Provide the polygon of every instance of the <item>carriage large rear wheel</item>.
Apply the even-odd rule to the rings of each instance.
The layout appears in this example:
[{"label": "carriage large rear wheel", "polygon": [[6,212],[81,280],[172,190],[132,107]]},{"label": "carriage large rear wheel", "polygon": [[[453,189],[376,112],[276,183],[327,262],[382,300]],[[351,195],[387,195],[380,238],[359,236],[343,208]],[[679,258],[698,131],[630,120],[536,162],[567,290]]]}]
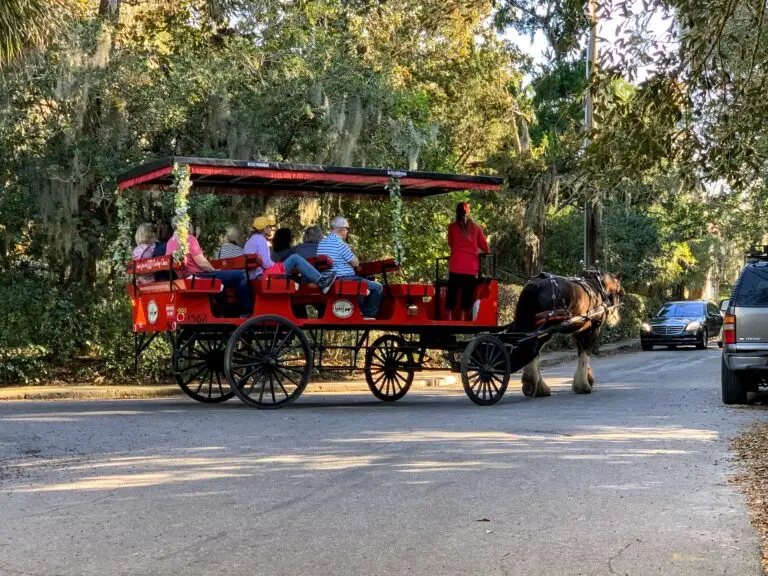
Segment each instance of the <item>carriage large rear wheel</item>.
[{"label": "carriage large rear wheel", "polygon": [[224,354],[230,332],[202,331],[182,331],[177,336],[173,351],[172,366],[177,383],[186,394],[197,401],[205,403],[218,403],[223,402],[233,397],[234,393],[230,387],[224,372]]},{"label": "carriage large rear wheel", "polygon": [[380,400],[391,402],[396,401],[404,397],[410,388],[414,378],[415,369],[413,354],[402,337],[388,334],[377,338],[367,350],[364,369],[366,381],[372,393]]},{"label": "carriage large rear wheel", "polygon": [[236,395],[245,403],[253,407],[270,409],[284,406],[294,401],[301,395],[309,381],[312,369],[312,352],[304,332],[292,323],[279,316],[260,316],[244,322],[232,335],[225,350],[224,370],[231,387]]},{"label": "carriage large rear wheel", "polygon": [[466,394],[473,402],[479,405],[491,405],[497,403],[503,396],[507,388],[510,377],[510,354],[503,342],[493,335],[487,334],[482,334],[475,337],[467,346],[463,353],[461,365],[461,374],[463,386]]}]

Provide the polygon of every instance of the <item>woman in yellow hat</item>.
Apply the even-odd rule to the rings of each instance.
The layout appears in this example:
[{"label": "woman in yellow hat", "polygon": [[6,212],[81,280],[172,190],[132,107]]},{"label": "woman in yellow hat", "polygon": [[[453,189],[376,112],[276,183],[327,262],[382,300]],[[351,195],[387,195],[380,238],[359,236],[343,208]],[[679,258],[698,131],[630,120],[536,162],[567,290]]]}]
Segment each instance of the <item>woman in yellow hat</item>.
[{"label": "woman in yellow hat", "polygon": [[303,278],[317,285],[323,293],[327,293],[336,278],[336,274],[323,276],[305,259],[297,254],[293,254],[280,263],[274,263],[271,257],[268,240],[273,228],[276,224],[274,218],[264,215],[255,218],[253,222],[253,233],[245,244],[244,249],[245,254],[259,254],[263,265],[250,273],[250,278],[258,278],[265,274],[288,274],[295,270],[299,272]]}]

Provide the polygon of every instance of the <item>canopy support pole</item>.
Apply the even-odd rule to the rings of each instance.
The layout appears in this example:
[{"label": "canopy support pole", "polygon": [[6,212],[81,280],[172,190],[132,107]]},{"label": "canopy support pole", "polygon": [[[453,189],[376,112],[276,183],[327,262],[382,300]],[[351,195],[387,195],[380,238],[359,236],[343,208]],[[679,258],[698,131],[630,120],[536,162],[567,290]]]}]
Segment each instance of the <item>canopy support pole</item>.
[{"label": "canopy support pole", "polygon": [[401,194],[400,177],[393,175],[385,188],[389,192],[391,212],[391,218],[392,238],[394,246],[394,258],[397,265],[401,265],[404,256],[403,239],[403,223],[402,219],[403,203]]}]

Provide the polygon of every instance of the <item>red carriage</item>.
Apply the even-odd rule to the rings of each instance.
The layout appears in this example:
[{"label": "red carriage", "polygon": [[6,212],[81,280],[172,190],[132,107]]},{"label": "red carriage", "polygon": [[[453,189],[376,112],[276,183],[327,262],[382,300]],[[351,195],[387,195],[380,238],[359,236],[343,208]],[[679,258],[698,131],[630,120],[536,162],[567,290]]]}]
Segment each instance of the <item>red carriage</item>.
[{"label": "red carriage", "polygon": [[[314,370],[362,371],[373,394],[383,401],[396,401],[406,395],[417,371],[432,369],[428,353],[436,350],[449,359],[453,371],[460,371],[467,395],[478,405],[494,404],[504,395],[511,373],[519,369],[538,352],[536,335],[511,334],[508,326],[498,326],[498,291],[494,255],[484,257],[475,295],[473,319],[458,321],[446,320],[445,299],[446,280],[441,275],[441,259],[437,261],[432,283],[411,283],[400,278],[400,266],[392,259],[362,263],[357,275],[376,278],[385,288],[377,320],[363,320],[356,300],[368,290],[364,282],[337,279],[327,294],[293,276],[266,275],[249,281],[254,303],[252,316],[242,319],[233,305],[234,294],[228,294],[219,280],[208,278],[174,278],[178,265],[171,256],[132,261],[126,267],[132,280],[127,288],[132,302],[137,357],[157,334],[168,334],[173,348],[173,371],[180,387],[191,397],[202,402],[222,402],[236,395],[246,404],[260,408],[276,408],[290,403],[300,397]],[[393,181],[404,198],[417,199],[458,190],[499,191],[501,178],[366,169],[175,157],[142,165],[118,177],[119,190],[162,188],[174,186],[174,166],[185,166],[193,191],[212,193],[315,195],[328,192],[374,198],[389,196]],[[257,256],[244,256],[211,262],[216,269],[250,271],[261,264]],[[167,280],[137,284],[137,276],[166,272]],[[326,256],[311,261],[321,271],[331,266]],[[330,335],[335,332],[346,332],[352,342],[340,343]],[[338,363],[341,350],[349,361]]]}]

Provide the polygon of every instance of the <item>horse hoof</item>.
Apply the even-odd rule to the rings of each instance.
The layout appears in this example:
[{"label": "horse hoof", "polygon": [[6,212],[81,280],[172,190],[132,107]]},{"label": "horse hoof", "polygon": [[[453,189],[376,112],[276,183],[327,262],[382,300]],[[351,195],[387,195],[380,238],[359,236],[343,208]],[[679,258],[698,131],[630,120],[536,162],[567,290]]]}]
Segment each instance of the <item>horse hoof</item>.
[{"label": "horse hoof", "polygon": [[574,387],[573,390],[576,394],[590,394],[592,390],[590,385],[586,387],[580,387],[578,388]]},{"label": "horse hoof", "polygon": [[533,397],[534,395],[534,391],[533,386],[529,383],[523,383],[522,386],[522,391],[525,397]]},{"label": "horse hoof", "polygon": [[536,397],[546,397],[551,396],[551,392],[548,388],[544,390],[542,390],[540,389],[536,395]]}]

